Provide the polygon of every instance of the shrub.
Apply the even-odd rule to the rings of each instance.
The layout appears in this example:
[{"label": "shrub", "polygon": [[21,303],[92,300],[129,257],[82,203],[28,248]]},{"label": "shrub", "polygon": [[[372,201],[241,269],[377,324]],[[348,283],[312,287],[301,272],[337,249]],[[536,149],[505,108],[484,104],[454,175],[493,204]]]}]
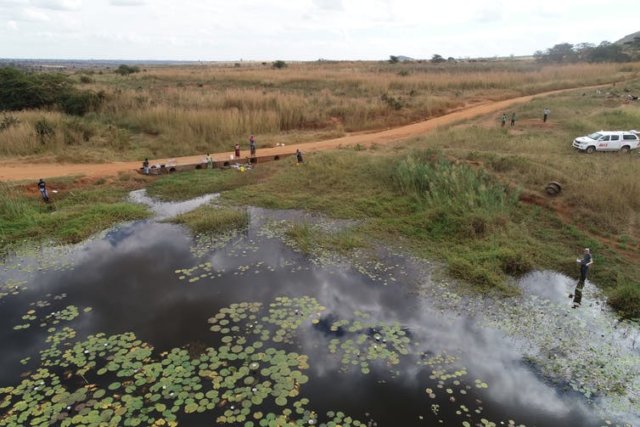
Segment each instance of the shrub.
[{"label": "shrub", "polygon": [[37,120],[34,126],[39,141],[43,146],[50,139],[55,135],[55,131],[52,125],[44,118]]},{"label": "shrub", "polygon": [[137,66],[130,66],[123,64],[122,63],[114,72],[123,76],[128,75],[140,72],[140,68]]},{"label": "shrub", "polygon": [[9,67],[0,68],[0,110],[10,110],[14,111],[19,110],[37,108],[56,104],[61,97],[72,89],[70,82],[64,75],[59,74],[31,73],[27,73],[17,69]]},{"label": "shrub", "polygon": [[20,121],[17,117],[10,115],[4,114],[2,119],[0,122],[0,132],[7,129],[20,123]]},{"label": "shrub", "polygon": [[77,91],[71,84],[70,80],[62,74],[28,73],[14,68],[6,67],[0,69],[0,110],[17,110],[32,109],[58,105],[68,114],[82,115],[98,106],[104,97],[99,93]]},{"label": "shrub", "polygon": [[273,62],[272,67],[276,69],[282,69],[287,67],[289,65],[284,61],[280,60],[276,60],[278,61]]},{"label": "shrub", "polygon": [[93,92],[71,91],[61,100],[61,106],[65,113],[73,115],[81,116],[90,111],[94,110],[101,104],[102,98],[100,95]]}]

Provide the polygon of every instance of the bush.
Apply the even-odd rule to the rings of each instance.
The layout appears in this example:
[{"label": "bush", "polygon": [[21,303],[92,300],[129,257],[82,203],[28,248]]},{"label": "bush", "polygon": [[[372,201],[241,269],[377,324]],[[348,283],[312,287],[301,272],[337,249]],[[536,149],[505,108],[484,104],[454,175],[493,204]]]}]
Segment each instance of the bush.
[{"label": "bush", "polygon": [[0,122],[0,132],[7,129],[20,123],[20,121],[17,117],[10,115],[4,114],[2,119]]},{"label": "bush", "polygon": [[140,72],[140,68],[136,66],[130,66],[123,64],[122,63],[115,71],[115,73],[125,76],[125,75],[129,75],[131,74]]},{"label": "bush", "polygon": [[10,67],[0,68],[0,110],[17,110],[32,109],[58,105],[66,112],[70,114],[81,115],[96,108],[101,102],[103,97],[100,93],[86,92],[76,90],[67,77],[61,74],[29,73]]},{"label": "bush", "polygon": [[284,61],[280,60],[276,60],[278,61],[273,62],[272,67],[276,69],[282,69],[287,67],[289,65]]},{"label": "bush", "polygon": [[10,110],[14,111],[18,110],[38,108],[56,104],[61,97],[72,89],[71,85],[68,79],[63,74],[28,73],[9,67],[0,68],[0,110]]},{"label": "bush", "polygon": [[91,92],[71,91],[61,101],[61,106],[65,113],[73,115],[81,116],[90,111],[94,111],[102,102],[102,97],[98,94]]},{"label": "bush", "polygon": [[640,288],[638,285],[628,281],[621,281],[609,296],[609,304],[624,317],[629,318],[640,318]]},{"label": "bush", "polygon": [[50,139],[55,135],[55,131],[52,125],[44,118],[42,118],[35,123],[35,130],[39,141],[43,146]]}]

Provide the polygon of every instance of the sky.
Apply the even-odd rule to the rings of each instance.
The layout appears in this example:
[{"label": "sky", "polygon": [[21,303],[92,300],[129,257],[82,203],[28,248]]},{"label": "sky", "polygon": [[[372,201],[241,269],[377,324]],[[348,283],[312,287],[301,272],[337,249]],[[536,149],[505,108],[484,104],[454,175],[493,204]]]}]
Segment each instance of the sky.
[{"label": "sky", "polygon": [[390,55],[403,55],[418,59],[429,59],[435,54],[456,58],[530,55],[559,43],[599,43],[604,40],[613,42],[640,29],[638,0],[526,0],[443,0],[439,1],[417,0],[41,0],[0,0],[0,58],[240,61],[303,60],[331,59],[342,60],[373,60],[388,59]]}]

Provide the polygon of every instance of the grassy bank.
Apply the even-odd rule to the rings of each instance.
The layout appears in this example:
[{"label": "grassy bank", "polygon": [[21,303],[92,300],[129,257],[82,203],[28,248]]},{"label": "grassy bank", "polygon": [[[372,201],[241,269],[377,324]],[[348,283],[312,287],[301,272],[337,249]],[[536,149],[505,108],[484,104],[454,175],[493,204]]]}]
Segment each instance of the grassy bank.
[{"label": "grassy bank", "polygon": [[59,193],[51,193],[52,203],[47,205],[41,201],[34,184],[24,185],[16,185],[0,184],[0,253],[26,241],[51,241],[61,243],[76,243],[119,222],[147,218],[148,212],[145,207],[125,202],[126,196],[129,189],[141,184],[128,178],[109,183],[101,181],[89,183],[80,178],[68,178],[48,181],[48,189],[59,189]]},{"label": "grassy bank", "polygon": [[[263,165],[245,174],[234,171],[221,172],[212,179],[205,175],[163,178],[156,188],[176,186],[171,192],[181,194],[205,186],[208,191],[225,190],[222,198],[235,203],[277,208],[296,208],[322,212],[333,217],[364,220],[355,237],[364,240],[396,241],[421,256],[446,261],[450,274],[467,281],[480,291],[510,294],[516,291],[509,278],[534,269],[554,269],[572,276],[577,274],[575,259],[584,247],[592,248],[596,261],[589,275],[609,298],[610,304],[626,317],[640,316],[640,269],[637,254],[640,247],[640,205],[640,187],[636,181],[640,152],[634,152],[627,156],[611,153],[588,155],[575,152],[570,145],[573,138],[604,128],[630,129],[640,120],[637,105],[607,93],[621,92],[640,93],[640,83],[636,81],[624,85],[539,99],[514,108],[518,118],[515,127],[500,128],[498,117],[484,117],[434,132],[427,136],[390,147],[364,151],[345,149],[330,153],[311,154],[303,167],[287,162]],[[289,235],[303,249],[332,244],[312,226],[293,227]],[[544,186],[551,180],[562,182],[563,191],[557,198],[549,198],[544,193]],[[542,111],[545,106],[552,110],[548,123],[542,123]]]},{"label": "grassy bank", "polygon": [[210,234],[223,233],[232,230],[246,228],[248,224],[249,217],[246,211],[242,210],[209,206],[203,206],[190,212],[182,214],[170,220],[171,222],[185,225],[197,234]]}]

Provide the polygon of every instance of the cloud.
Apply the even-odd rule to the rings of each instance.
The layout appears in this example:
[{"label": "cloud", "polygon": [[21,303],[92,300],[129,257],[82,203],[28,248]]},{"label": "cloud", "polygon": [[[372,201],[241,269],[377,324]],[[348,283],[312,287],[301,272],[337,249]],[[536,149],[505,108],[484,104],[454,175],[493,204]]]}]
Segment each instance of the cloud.
[{"label": "cloud", "polygon": [[324,10],[343,10],[343,5],[342,0],[313,0],[313,4],[317,7]]},{"label": "cloud", "polygon": [[502,20],[504,15],[503,16],[504,5],[500,2],[496,3],[498,4],[489,5],[477,11],[475,15],[475,21],[482,23],[492,23],[497,22]]},{"label": "cloud", "polygon": [[110,4],[114,6],[139,6],[147,4],[147,0],[110,0]]},{"label": "cloud", "polygon": [[31,0],[31,4],[36,7],[45,9],[60,10],[79,10],[83,4],[83,0]]},{"label": "cloud", "polygon": [[22,20],[26,21],[35,22],[48,22],[51,20],[48,14],[41,10],[33,8],[27,8],[22,11],[21,16]]},{"label": "cloud", "polygon": [[7,22],[7,25],[6,25],[9,30],[14,30],[12,31],[18,30],[18,26],[16,21],[15,21],[12,20]]}]

